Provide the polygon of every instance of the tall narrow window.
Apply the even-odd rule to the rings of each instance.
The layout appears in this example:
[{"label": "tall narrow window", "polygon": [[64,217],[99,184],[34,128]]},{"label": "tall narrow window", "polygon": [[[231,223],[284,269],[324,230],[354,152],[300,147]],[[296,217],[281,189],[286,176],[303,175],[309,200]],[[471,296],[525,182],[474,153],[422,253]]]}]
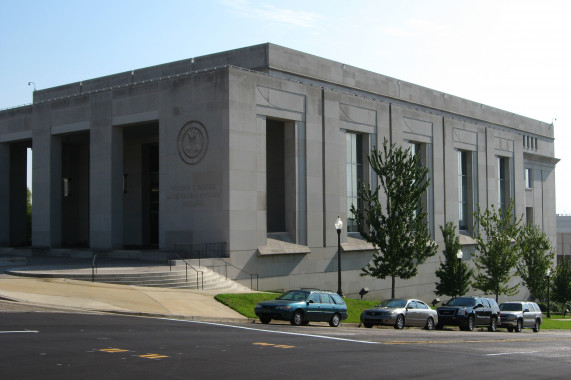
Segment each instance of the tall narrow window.
[{"label": "tall narrow window", "polygon": [[477,180],[477,169],[475,165],[476,161],[475,158],[476,153],[471,151],[458,150],[458,190],[459,230],[472,231],[473,225],[473,220],[472,216],[474,211],[474,206],[477,202],[477,192],[476,188]]},{"label": "tall narrow window", "polygon": [[526,207],[526,225],[530,226],[533,225],[534,220],[533,215],[533,207]]},{"label": "tall narrow window", "polygon": [[532,170],[529,168],[525,168],[524,174],[525,180],[525,185],[527,189],[529,189],[533,188],[533,183]]},{"label": "tall narrow window", "polygon": [[266,119],[266,213],[267,233],[282,239],[290,239],[290,241],[297,242],[299,237],[297,219],[297,200],[296,188],[297,184],[296,157],[296,128],[293,122],[285,120]]},{"label": "tall narrow window", "polygon": [[498,157],[498,207],[503,210],[506,208],[510,198],[511,193],[509,172],[510,172],[509,162],[509,158],[505,157]]},{"label": "tall narrow window", "polygon": [[468,230],[468,219],[470,216],[469,204],[469,200],[468,175],[469,175],[468,168],[468,152],[460,150],[458,152],[458,188],[459,210],[459,230]]},{"label": "tall narrow window", "polygon": [[[412,155],[417,155],[419,159],[418,163],[429,168],[431,168],[429,149],[430,149],[430,144],[427,144],[415,142],[410,142],[410,151]],[[432,181],[430,181],[431,175],[429,171],[427,178],[429,181],[429,186],[427,190],[423,195],[422,200],[422,209],[426,211],[428,220],[426,221],[430,224],[429,231],[433,234],[432,227],[432,185]]]},{"label": "tall narrow window", "polygon": [[353,205],[360,210],[362,209],[362,201],[359,195],[359,189],[363,180],[363,139],[361,134],[346,132],[346,149],[347,191],[347,214],[349,217],[347,221],[347,232],[358,232],[358,227],[356,221],[351,219],[352,215],[351,211],[351,205]]}]

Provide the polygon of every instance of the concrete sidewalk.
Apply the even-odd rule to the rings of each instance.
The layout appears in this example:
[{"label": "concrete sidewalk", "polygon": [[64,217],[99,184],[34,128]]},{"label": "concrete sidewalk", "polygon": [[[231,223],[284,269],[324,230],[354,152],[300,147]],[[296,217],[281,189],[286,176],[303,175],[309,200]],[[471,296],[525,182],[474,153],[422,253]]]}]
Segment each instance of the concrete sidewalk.
[{"label": "concrete sidewalk", "polygon": [[49,306],[84,311],[98,311],[142,315],[172,317],[199,320],[224,321],[249,321],[247,318],[218,302],[214,298],[215,293],[185,289],[175,289],[111,284],[56,278],[46,278],[18,277],[4,274],[0,276],[0,298],[43,306]]}]

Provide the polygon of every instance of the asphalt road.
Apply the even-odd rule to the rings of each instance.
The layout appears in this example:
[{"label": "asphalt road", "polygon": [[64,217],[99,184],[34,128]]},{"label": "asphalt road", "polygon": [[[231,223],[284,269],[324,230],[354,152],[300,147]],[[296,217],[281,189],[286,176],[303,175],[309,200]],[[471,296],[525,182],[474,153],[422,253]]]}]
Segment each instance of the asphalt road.
[{"label": "asphalt road", "polygon": [[571,333],[554,331],[511,333],[503,331],[492,333],[486,331],[462,332],[457,330],[441,331],[426,331],[414,328],[401,330],[381,328],[368,329],[343,326],[332,328],[324,324],[296,327],[286,324],[230,324],[167,320],[99,314],[74,314],[55,311],[0,307],[0,364],[0,379],[161,379],[275,379],[310,378],[374,379],[404,377],[481,379],[486,378],[569,378],[571,371]]}]

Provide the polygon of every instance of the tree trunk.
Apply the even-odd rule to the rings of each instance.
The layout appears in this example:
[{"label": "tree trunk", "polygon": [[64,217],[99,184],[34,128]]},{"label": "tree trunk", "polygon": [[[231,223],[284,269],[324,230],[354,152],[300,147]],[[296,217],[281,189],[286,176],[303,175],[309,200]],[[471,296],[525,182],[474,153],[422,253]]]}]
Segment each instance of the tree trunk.
[{"label": "tree trunk", "polygon": [[395,298],[395,275],[392,275],[391,277],[392,281],[392,285],[391,298]]}]

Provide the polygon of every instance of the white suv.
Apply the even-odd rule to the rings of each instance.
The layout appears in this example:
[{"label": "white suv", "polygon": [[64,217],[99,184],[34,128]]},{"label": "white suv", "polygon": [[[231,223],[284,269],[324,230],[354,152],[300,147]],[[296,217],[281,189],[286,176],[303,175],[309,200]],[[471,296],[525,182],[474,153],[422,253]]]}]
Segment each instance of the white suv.
[{"label": "white suv", "polygon": [[542,321],[542,313],[538,305],[534,302],[516,301],[501,303],[500,308],[501,314],[499,327],[505,327],[510,332],[514,331],[517,332],[521,332],[523,328],[532,328],[534,332],[539,332]]}]

